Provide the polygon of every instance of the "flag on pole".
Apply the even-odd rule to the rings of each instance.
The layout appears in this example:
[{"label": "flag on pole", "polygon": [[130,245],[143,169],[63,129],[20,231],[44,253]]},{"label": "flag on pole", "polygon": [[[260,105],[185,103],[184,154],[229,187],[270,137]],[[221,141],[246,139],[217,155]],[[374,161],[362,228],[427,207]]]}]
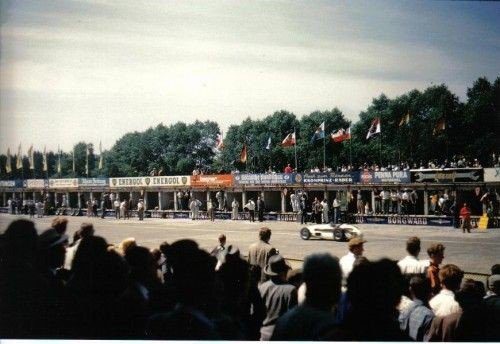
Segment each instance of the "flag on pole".
[{"label": "flag on pole", "polygon": [[34,170],[34,158],[33,145],[32,143],[29,149],[28,149],[29,167],[32,170]]},{"label": "flag on pole", "polygon": [[98,169],[101,170],[103,169],[103,158],[102,147],[102,143],[100,140],[99,148],[99,152],[100,156]]},{"label": "flag on pole", "polygon": [[58,158],[57,173],[60,174],[61,174],[61,153],[59,145],[58,146],[58,151],[57,149],[58,154]]},{"label": "flag on pole", "polygon": [[86,176],[89,176],[89,158],[90,152],[89,145],[87,145],[86,150],[86,164],[85,166]]},{"label": "flag on pole", "polygon": [[72,161],[73,159],[72,166],[72,170],[74,174],[76,171],[75,153],[75,147],[73,148],[72,159],[73,157]]},{"label": "flag on pole", "polygon": [[400,121],[398,126],[400,127],[406,124],[406,125],[409,124],[410,118],[410,114],[408,111],[407,114],[402,116],[401,120]]},{"label": "flag on pole", "polygon": [[311,139],[311,143],[312,143],[317,140],[325,138],[325,122],[322,122],[321,124],[316,130],[313,135]]},{"label": "flag on pole", "polygon": [[437,135],[440,131],[444,131],[446,128],[446,122],[444,117],[437,122],[433,130],[433,135]]},{"label": "flag on pole", "polygon": [[242,163],[246,163],[247,161],[247,148],[246,144],[244,144],[242,150],[240,154],[240,160]]},{"label": "flag on pole", "polygon": [[331,134],[330,138],[333,142],[338,143],[340,143],[346,140],[352,139],[351,138],[350,127],[346,129],[340,129],[336,132]]},{"label": "flag on pole", "polygon": [[223,136],[222,133],[218,133],[217,135],[216,142],[216,147],[215,145],[216,150],[220,151],[221,150],[224,148],[223,140]]},{"label": "flag on pole", "polygon": [[12,170],[11,161],[10,148],[8,148],[7,151],[6,169],[6,173],[11,173]]},{"label": "flag on pole", "polygon": [[22,153],[21,142],[18,147],[18,150],[16,162],[16,169],[22,169],[23,166],[22,161]]},{"label": "flag on pole", "polygon": [[266,150],[270,150],[271,148],[271,137],[270,135],[267,141]]},{"label": "flag on pole", "polygon": [[296,138],[295,131],[293,132],[288,134],[283,140],[281,144],[284,147],[290,147],[296,145]]},{"label": "flag on pole", "polygon": [[48,171],[47,160],[46,150],[46,146],[44,146],[43,159],[43,171],[46,172]]},{"label": "flag on pole", "polygon": [[381,133],[381,126],[380,119],[379,117],[375,117],[372,122],[366,137],[366,139],[368,139],[376,134]]}]

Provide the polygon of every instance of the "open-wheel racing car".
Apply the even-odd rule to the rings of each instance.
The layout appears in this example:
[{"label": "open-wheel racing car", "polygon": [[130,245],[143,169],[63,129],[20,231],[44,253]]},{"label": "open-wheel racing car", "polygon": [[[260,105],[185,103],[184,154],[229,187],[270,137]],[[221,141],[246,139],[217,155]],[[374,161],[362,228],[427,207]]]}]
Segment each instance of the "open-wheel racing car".
[{"label": "open-wheel racing car", "polygon": [[303,240],[307,240],[311,238],[317,238],[338,241],[348,241],[352,238],[357,237],[362,237],[363,235],[360,229],[353,225],[344,223],[342,224],[336,224],[331,223],[327,224],[314,224],[304,227],[300,231],[300,236]]}]

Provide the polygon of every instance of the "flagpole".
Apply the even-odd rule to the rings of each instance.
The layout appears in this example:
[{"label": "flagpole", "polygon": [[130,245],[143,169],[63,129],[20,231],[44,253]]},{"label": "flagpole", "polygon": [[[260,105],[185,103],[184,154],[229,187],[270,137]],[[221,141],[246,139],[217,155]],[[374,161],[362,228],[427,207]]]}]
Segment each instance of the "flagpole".
[{"label": "flagpole", "polygon": [[324,141],[323,148],[323,171],[327,170],[326,169],[326,135],[324,135],[323,140]]},{"label": "flagpole", "polygon": [[297,146],[296,128],[294,126],[294,143],[295,159],[295,171],[298,171],[298,166],[297,153],[297,149],[296,144]]},{"label": "flagpole", "polygon": [[379,141],[379,154],[380,164],[380,168],[382,168],[382,132],[380,132]]},{"label": "flagpole", "polygon": [[353,138],[349,137],[349,156],[350,164],[350,168],[352,168],[352,145],[351,143],[352,139]]}]

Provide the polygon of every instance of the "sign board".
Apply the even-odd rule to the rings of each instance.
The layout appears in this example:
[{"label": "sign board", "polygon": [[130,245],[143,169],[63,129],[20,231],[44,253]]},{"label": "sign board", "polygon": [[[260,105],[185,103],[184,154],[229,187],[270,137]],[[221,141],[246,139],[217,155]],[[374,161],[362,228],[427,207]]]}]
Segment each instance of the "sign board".
[{"label": "sign board", "polygon": [[500,182],[500,167],[496,167],[494,168],[485,168],[484,171],[484,181],[487,182]]},{"label": "sign board", "polygon": [[48,180],[42,179],[26,179],[28,180],[24,180],[24,185],[22,185],[26,188],[37,189],[43,189],[48,187]]},{"label": "sign board", "polygon": [[22,181],[14,180],[0,180],[0,187],[11,187],[22,186]]},{"label": "sign board", "polygon": [[295,183],[314,184],[348,184],[357,183],[359,179],[359,176],[357,172],[327,172],[325,173],[305,173],[299,175],[298,173],[295,177]]},{"label": "sign board", "polygon": [[230,174],[225,174],[223,175],[201,175],[191,176],[191,185],[194,187],[231,187],[233,184],[233,176]]},{"label": "sign board", "polygon": [[411,178],[413,182],[475,182],[479,182],[483,180],[483,170],[479,168],[473,169],[463,168],[458,169],[453,169],[431,170],[412,170],[411,173],[412,177]]},{"label": "sign board", "polygon": [[112,188],[132,188],[136,187],[149,188],[163,186],[185,186],[190,185],[190,176],[152,176],[150,177],[139,177],[117,178],[109,178],[109,186]]},{"label": "sign board", "polygon": [[293,183],[295,173],[277,173],[275,174],[236,174],[233,176],[234,180],[234,185],[282,185],[289,184]]},{"label": "sign board", "polygon": [[377,172],[361,171],[360,174],[360,182],[366,184],[375,183],[373,184],[395,183],[393,184],[405,183],[409,183],[411,179],[409,171],[375,171]]},{"label": "sign board", "polygon": [[109,186],[109,182],[108,178],[79,178],[78,181],[78,186],[81,187],[105,187]]},{"label": "sign board", "polygon": [[425,225],[434,226],[453,226],[453,217],[444,217],[422,216],[390,215],[392,216],[358,216],[360,215],[356,216],[355,215],[356,223],[381,224],[408,225],[427,226]]},{"label": "sign board", "polygon": [[54,189],[61,188],[77,188],[78,186],[78,179],[74,178],[68,178],[66,179],[49,179],[49,187]]}]

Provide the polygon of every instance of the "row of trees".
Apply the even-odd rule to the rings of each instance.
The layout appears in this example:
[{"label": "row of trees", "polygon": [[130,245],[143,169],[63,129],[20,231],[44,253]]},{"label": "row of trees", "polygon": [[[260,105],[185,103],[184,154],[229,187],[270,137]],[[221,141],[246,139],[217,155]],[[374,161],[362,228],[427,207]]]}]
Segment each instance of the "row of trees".
[{"label": "row of trees", "polygon": [[[317,111],[300,117],[283,109],[259,120],[246,119],[239,125],[232,125],[224,137],[224,148],[219,151],[214,149],[220,128],[216,122],[208,121],[189,124],[179,122],[169,126],[161,124],[144,132],[127,133],[108,151],[103,152],[104,164],[102,169],[98,169],[98,158],[91,143],[78,142],[71,153],[47,153],[48,171],[43,171],[43,154],[39,151],[34,152],[34,168],[30,169],[28,157],[23,157],[23,169],[16,169],[16,155],[11,157],[11,172],[7,173],[6,167],[7,157],[0,154],[0,179],[87,176],[87,153],[89,176],[132,176],[149,175],[153,171],[163,175],[189,174],[196,168],[211,172],[227,172],[235,169],[262,172],[272,168],[280,171],[288,163],[294,165],[295,147],[284,148],[279,144],[287,134],[295,130],[297,138],[296,150],[299,171],[323,166],[323,149],[325,149],[326,165],[332,167],[352,163],[356,165],[365,163],[394,164],[404,161],[415,163],[437,159],[441,161],[459,155],[482,160],[483,164],[488,164],[491,153],[497,153],[500,145],[500,76],[492,83],[485,78],[478,78],[467,91],[467,101],[462,103],[444,84],[429,87],[423,91],[413,90],[391,100],[383,94],[373,100],[366,110],[360,113],[358,122],[352,124],[338,108],[326,111]],[[352,139],[336,145],[328,140],[323,148],[323,140],[311,141],[312,133],[324,121],[327,136],[337,129],[351,127]],[[372,121],[376,117],[381,119],[382,132],[379,137],[366,140],[366,134]],[[246,163],[240,162],[240,154],[244,143],[247,147],[248,159]],[[444,120],[447,129],[437,132],[433,130],[438,122]],[[401,118],[407,114],[411,115],[409,122],[401,126]],[[266,149],[270,137],[271,141],[270,149]],[[59,158],[61,167],[58,172]]]}]

